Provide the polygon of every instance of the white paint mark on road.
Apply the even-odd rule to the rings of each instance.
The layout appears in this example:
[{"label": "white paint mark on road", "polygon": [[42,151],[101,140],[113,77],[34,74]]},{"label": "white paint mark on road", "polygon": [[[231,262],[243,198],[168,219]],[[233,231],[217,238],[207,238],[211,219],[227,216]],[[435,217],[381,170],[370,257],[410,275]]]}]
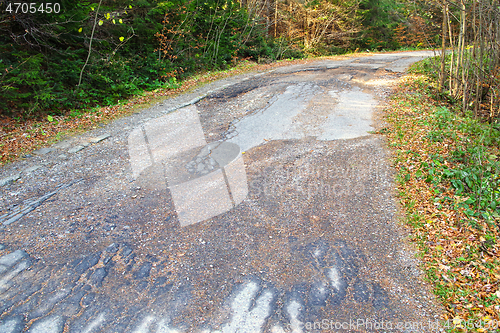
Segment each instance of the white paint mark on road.
[{"label": "white paint mark on road", "polygon": [[94,330],[95,329],[100,327],[104,321],[105,320],[105,316],[104,313],[100,313],[97,318],[92,321],[92,322],[88,324],[82,332],[83,333],[92,333]]},{"label": "white paint mark on road", "polygon": [[29,329],[28,333],[61,333],[63,330],[63,326],[64,322],[62,317],[58,316],[51,316],[39,320],[35,322],[31,328]]},{"label": "white paint mark on road", "polygon": [[152,323],[156,321],[155,317],[151,316],[146,316],[141,323],[134,331],[134,333],[148,333],[149,331],[149,327],[150,327]]},{"label": "white paint mark on road", "polygon": [[254,299],[259,289],[259,285],[253,281],[244,285],[243,289],[238,294],[233,301],[231,307],[233,311],[233,314],[230,322],[223,326],[221,331],[224,333],[232,333],[236,332],[241,333],[254,333],[261,332],[267,318],[269,317],[271,308],[271,303],[274,297],[272,292],[268,290],[264,291],[261,295],[255,302],[255,306],[251,309],[252,302]]},{"label": "white paint mark on road", "polygon": [[4,321],[6,322],[0,322],[0,332],[6,333],[10,333],[19,332],[20,330],[21,319],[17,319],[13,318],[15,319],[11,319]]},{"label": "white paint mark on road", "polygon": [[285,333],[284,329],[280,326],[278,325],[276,325],[271,328],[271,333]]},{"label": "white paint mark on road", "polygon": [[339,292],[343,284],[343,282],[340,274],[336,267],[333,267],[329,269],[328,275],[331,281],[333,287]]},{"label": "white paint mark on road", "polygon": [[302,322],[298,319],[298,317],[302,308],[301,304],[295,300],[293,300],[288,304],[287,309],[287,311],[289,315],[290,319],[290,326],[292,330],[292,333],[301,333],[303,332],[302,327],[304,326]]},{"label": "white paint mark on road", "polygon": [[300,311],[303,309],[301,303],[296,300],[291,300],[286,307],[286,311],[290,320],[290,324],[286,325],[289,329],[287,332],[280,324],[274,325],[271,329],[271,333],[303,333],[304,323],[299,320]]}]

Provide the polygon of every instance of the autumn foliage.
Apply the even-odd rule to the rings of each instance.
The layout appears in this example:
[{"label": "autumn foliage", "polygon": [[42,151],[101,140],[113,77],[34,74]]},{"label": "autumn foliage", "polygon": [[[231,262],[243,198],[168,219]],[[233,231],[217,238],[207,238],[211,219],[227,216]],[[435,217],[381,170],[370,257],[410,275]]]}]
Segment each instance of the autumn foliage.
[{"label": "autumn foliage", "polygon": [[412,239],[419,245],[427,276],[446,311],[443,320],[453,324],[446,327],[453,332],[494,332],[487,327],[493,327],[500,319],[500,262],[499,258],[500,220],[500,167],[498,146],[500,135],[495,131],[491,131],[490,125],[483,124],[473,117],[460,116],[454,106],[436,99],[437,84],[423,75],[413,75],[405,78],[388,107],[387,119],[392,126],[384,131],[395,151],[394,164],[399,173],[398,178],[399,197],[405,212],[405,221],[411,231]]}]

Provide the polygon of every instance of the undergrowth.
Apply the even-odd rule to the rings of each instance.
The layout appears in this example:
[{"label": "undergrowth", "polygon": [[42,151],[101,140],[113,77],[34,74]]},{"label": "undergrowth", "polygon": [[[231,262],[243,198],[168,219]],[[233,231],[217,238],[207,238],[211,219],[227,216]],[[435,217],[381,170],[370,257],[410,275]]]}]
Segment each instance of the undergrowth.
[{"label": "undergrowth", "polygon": [[498,242],[500,238],[500,173],[499,150],[500,134],[498,123],[485,123],[470,115],[462,115],[459,108],[440,97],[431,78],[421,71],[405,77],[390,103],[386,117],[391,126],[384,131],[395,151],[394,164],[398,171],[399,197],[406,216],[406,223],[411,229],[412,239],[419,245],[427,276],[434,286],[434,291],[446,310],[443,320],[444,327],[450,332],[498,332],[500,307],[500,266]]}]

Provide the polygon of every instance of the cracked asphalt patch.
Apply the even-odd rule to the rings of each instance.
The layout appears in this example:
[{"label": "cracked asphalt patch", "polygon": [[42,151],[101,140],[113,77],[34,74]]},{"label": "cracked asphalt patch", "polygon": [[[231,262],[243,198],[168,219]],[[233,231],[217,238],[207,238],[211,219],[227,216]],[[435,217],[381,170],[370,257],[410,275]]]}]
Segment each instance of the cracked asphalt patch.
[{"label": "cracked asphalt patch", "polygon": [[367,133],[378,126],[377,105],[407,65],[430,54],[421,51],[333,61],[323,60],[306,65],[285,67],[256,75],[249,74],[218,81],[185,95],[179,96],[138,114],[118,120],[99,130],[69,139],[0,170],[2,180],[0,212],[0,332],[295,332],[320,331],[371,332],[381,331],[416,332],[439,331],[434,325],[441,312],[424,282],[410,246],[404,242],[405,232],[397,222],[397,210],[389,154],[381,137]]}]

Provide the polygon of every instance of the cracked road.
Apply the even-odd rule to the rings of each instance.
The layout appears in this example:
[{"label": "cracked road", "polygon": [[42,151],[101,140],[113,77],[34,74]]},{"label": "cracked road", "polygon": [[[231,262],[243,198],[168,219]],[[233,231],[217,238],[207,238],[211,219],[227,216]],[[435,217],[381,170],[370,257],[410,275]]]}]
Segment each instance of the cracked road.
[{"label": "cracked road", "polygon": [[436,322],[441,312],[425,283],[403,227],[398,224],[393,172],[390,167],[390,155],[382,137],[370,133],[382,125],[378,104],[410,64],[433,54],[429,52],[410,52],[314,61],[308,64],[283,67],[264,73],[243,75],[221,80],[90,132],[42,149],[0,170],[0,333],[29,332],[337,332],[439,332]]}]

